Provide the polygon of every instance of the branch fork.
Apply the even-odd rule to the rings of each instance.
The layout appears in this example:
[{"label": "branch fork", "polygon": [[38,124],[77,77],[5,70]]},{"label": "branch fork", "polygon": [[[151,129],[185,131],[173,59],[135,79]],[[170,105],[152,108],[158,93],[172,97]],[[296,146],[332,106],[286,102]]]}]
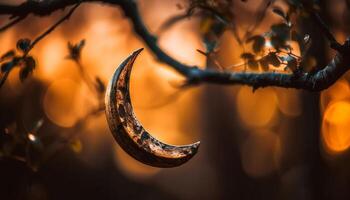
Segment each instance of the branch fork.
[{"label": "branch fork", "polygon": [[150,33],[143,22],[137,7],[136,1],[128,0],[51,0],[49,1],[27,1],[19,5],[6,5],[0,4],[0,15],[10,15],[14,17],[22,17],[31,14],[42,16],[48,15],[57,10],[62,9],[75,4],[90,2],[99,2],[119,6],[124,12],[125,16],[130,19],[135,31],[138,35],[145,43],[154,54],[158,60],[165,63],[187,78],[188,84],[211,83],[213,84],[234,85],[238,84],[251,86],[255,89],[269,86],[273,86],[285,88],[291,88],[302,89],[310,91],[321,91],[329,87],[348,71],[350,66],[350,41],[349,39],[342,45],[338,43],[329,29],[318,15],[313,12],[311,14],[315,22],[320,28],[322,32],[330,42],[330,47],[337,51],[336,55],[326,67],[316,72],[312,73],[288,74],[273,72],[260,73],[248,72],[221,72],[210,69],[201,69],[196,66],[189,66],[182,63],[169,56],[158,46],[156,37]]}]

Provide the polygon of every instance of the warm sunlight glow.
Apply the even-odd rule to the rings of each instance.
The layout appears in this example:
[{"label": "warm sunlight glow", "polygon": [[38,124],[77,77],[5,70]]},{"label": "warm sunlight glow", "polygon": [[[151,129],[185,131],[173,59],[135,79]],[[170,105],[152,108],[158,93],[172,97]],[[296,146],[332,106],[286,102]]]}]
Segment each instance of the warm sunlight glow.
[{"label": "warm sunlight glow", "polygon": [[350,103],[345,101],[340,101],[334,103],[327,107],[324,114],[322,128],[322,133],[324,142],[327,149],[333,152],[341,152],[349,148],[350,144],[350,131],[349,133],[350,127]]},{"label": "warm sunlight glow", "polygon": [[273,118],[277,109],[277,98],[276,94],[273,89],[269,88],[263,89],[258,90],[253,93],[252,89],[248,87],[241,87],[237,95],[237,99],[236,104],[239,115],[243,123],[249,126],[258,127],[265,126],[272,122],[273,122]]},{"label": "warm sunlight glow", "polygon": [[245,172],[249,175],[253,177],[260,177],[268,175],[275,171],[277,169],[281,153],[281,149],[280,140],[278,136],[274,133],[269,131],[263,131],[259,134],[251,134],[241,148],[242,165]]},{"label": "warm sunlight glow", "polygon": [[278,99],[278,107],[281,112],[285,115],[291,117],[296,117],[301,115],[302,113],[302,103],[300,97],[300,91],[292,89],[287,89],[289,90],[283,89],[276,89],[276,91]]},{"label": "warm sunlight glow", "polygon": [[86,107],[84,108],[82,99],[77,97],[79,97],[79,89],[81,92],[81,87],[78,83],[73,80],[69,79],[60,79],[53,82],[49,87],[45,95],[43,103],[45,112],[47,116],[51,121],[60,126],[65,127],[69,127],[73,126],[76,121],[82,116],[84,115]]},{"label": "warm sunlight glow", "polygon": [[137,180],[141,178],[146,178],[150,177],[154,175],[161,170],[160,168],[156,168],[146,165],[145,165],[138,161],[133,158],[127,154],[126,154],[124,150],[119,147],[120,146],[115,145],[115,161],[118,167],[123,173],[129,177]]},{"label": "warm sunlight glow", "polygon": [[[64,57],[68,55],[67,46],[67,41],[56,34],[56,38],[54,35],[46,41],[43,41],[43,43],[40,49],[38,49],[38,59],[39,57],[38,64],[39,66],[37,70],[38,77],[43,79],[48,80],[52,79],[52,77],[57,76],[57,73],[62,73],[63,70],[67,70],[67,65],[65,64],[69,62],[67,62]],[[73,63],[68,63],[71,64]]]},{"label": "warm sunlight glow", "polygon": [[322,135],[324,147],[328,153],[340,153],[348,149],[350,145],[350,136],[349,132],[350,124],[350,116],[349,118],[350,104],[349,102],[350,98],[350,90],[349,85],[345,79],[340,79],[331,87],[321,93],[320,103],[321,108],[321,112],[323,112],[322,131]]},{"label": "warm sunlight glow", "polygon": [[327,90],[321,93],[320,104],[321,102],[321,110],[324,111],[330,103],[334,102],[335,101],[350,100],[350,89],[349,85],[346,80],[341,79],[341,80],[338,81]]}]

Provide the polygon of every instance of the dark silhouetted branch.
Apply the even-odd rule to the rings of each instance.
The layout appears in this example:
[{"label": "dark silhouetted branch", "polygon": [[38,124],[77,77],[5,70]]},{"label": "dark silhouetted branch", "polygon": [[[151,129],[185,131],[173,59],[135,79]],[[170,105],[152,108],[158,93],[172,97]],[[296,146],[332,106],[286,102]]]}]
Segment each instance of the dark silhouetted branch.
[{"label": "dark silhouetted branch", "polygon": [[[48,35],[54,30],[63,22],[66,20],[68,20],[73,13],[80,4],[80,2],[77,3],[72,7],[68,13],[61,18],[54,24],[48,29],[43,33],[36,38],[34,40],[29,46],[25,51],[21,58],[24,59],[34,47],[34,46]],[[29,13],[23,13],[25,14],[16,15],[17,18],[9,23],[3,27],[0,28],[0,32],[3,31],[19,22],[25,18]],[[0,80],[0,88],[3,86],[9,75],[9,73],[13,70],[11,69],[4,73]],[[0,5],[0,10],[4,8],[7,8],[7,6]],[[1,10],[0,12],[1,14]]]},{"label": "dark silhouetted branch", "polygon": [[[197,72],[198,76],[195,80],[204,82],[224,84],[239,84],[251,86],[255,89],[263,87],[271,86],[275,86],[285,88],[289,88],[304,89],[310,91],[320,91],[326,89],[339,79],[345,72],[349,70],[350,63],[349,59],[338,53],[327,66],[323,69],[313,74],[308,73],[294,74],[266,73],[246,73],[242,72],[240,73],[208,71],[209,70],[200,70]],[[350,49],[348,43],[346,48]]]},{"label": "dark silhouetted branch", "polygon": [[13,26],[18,23],[24,19],[24,17],[17,17],[17,18],[13,20],[1,27],[0,28],[0,32],[2,32]]},{"label": "dark silhouetted branch", "polygon": [[310,73],[290,74],[271,73],[222,72],[214,71],[206,69],[206,70],[199,69],[198,67],[185,65],[171,57],[158,46],[157,38],[148,31],[142,19],[138,10],[136,1],[128,0],[84,0],[80,1],[74,0],[52,0],[50,1],[28,1],[16,6],[6,5],[0,5],[0,14],[8,14],[14,17],[19,16],[26,16],[30,14],[41,16],[48,15],[55,11],[80,2],[97,2],[120,6],[124,13],[131,21],[134,27],[135,32],[141,37],[150,49],[160,61],[169,65],[187,78],[189,84],[205,83],[224,84],[241,84],[251,86],[256,89],[261,87],[274,86],[286,88],[292,88],[303,89],[311,91],[320,91],[329,87],[345,73],[349,70],[350,62],[348,57],[350,50],[350,44],[348,40],[344,45],[340,45],[324,23],[318,15],[313,13],[313,17],[316,23],[331,43],[331,47],[338,52],[328,66],[317,72],[310,74]]},{"label": "dark silhouetted branch", "polygon": [[330,47],[337,51],[341,51],[342,46],[341,45],[335,38],[333,34],[331,32],[329,28],[321,18],[315,11],[310,11],[311,16],[313,20],[318,26],[322,32],[325,37],[327,38],[330,43]]}]

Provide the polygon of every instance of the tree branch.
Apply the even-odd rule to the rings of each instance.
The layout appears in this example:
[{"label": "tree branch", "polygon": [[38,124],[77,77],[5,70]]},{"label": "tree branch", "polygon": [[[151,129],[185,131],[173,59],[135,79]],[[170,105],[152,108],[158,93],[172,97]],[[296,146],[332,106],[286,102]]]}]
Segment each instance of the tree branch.
[{"label": "tree branch", "polygon": [[28,1],[16,6],[4,5],[0,5],[0,14],[9,14],[13,17],[20,16],[26,16],[30,14],[41,16],[49,15],[54,11],[81,2],[100,2],[120,6],[124,12],[126,17],[130,19],[134,27],[135,32],[139,35],[153,52],[159,61],[166,63],[188,79],[189,84],[203,83],[226,84],[241,84],[251,86],[255,89],[262,87],[273,86],[288,88],[292,88],[303,89],[311,91],[320,91],[329,87],[345,73],[349,70],[350,64],[350,59],[346,57],[350,54],[350,43],[348,39],[343,46],[339,44],[318,15],[314,15],[315,20],[322,31],[331,43],[331,47],[339,52],[326,67],[315,73],[288,74],[272,73],[220,72],[207,69],[203,70],[195,66],[190,66],[183,64],[171,57],[160,48],[157,43],[157,38],[149,32],[142,20],[135,1],[131,0],[84,0],[80,1],[76,0],[52,0],[50,1]]},{"label": "tree branch", "polygon": [[18,23],[24,19],[24,17],[17,17],[17,18],[11,21],[7,24],[3,25],[5,26],[0,27],[0,32],[2,32],[13,26]]},{"label": "tree branch", "polygon": [[336,40],[334,36],[331,32],[329,28],[322,19],[319,15],[319,14],[314,11],[310,11],[310,14],[313,20],[318,26],[321,30],[324,35],[328,40],[330,43],[330,47],[337,51],[341,51],[341,44]]},{"label": "tree branch", "polygon": [[[70,17],[80,4],[80,2],[79,2],[74,6],[72,7],[68,13],[61,18],[54,24],[48,29],[43,33],[36,38],[35,39],[29,46],[25,51],[21,58],[24,59],[34,47],[35,45],[43,39],[54,30],[62,23],[66,20],[68,20]],[[9,23],[3,27],[0,28],[0,32],[5,30],[13,25],[14,25],[19,22],[25,18],[24,15],[19,15],[21,16],[17,16],[17,18]],[[6,71],[0,80],[0,88],[3,86],[13,68],[9,69],[11,70]],[[0,6],[1,8],[1,4]]]},{"label": "tree branch", "polygon": [[[329,87],[341,77],[345,72],[349,70],[349,58],[345,57],[338,53],[333,60],[323,69],[313,74],[304,73],[302,74],[292,74],[270,73],[243,73],[220,72],[205,70],[206,71],[201,70],[197,72],[198,76],[197,80],[203,82],[225,84],[239,84],[251,86],[255,89],[262,88],[260,87],[275,86],[285,88],[289,88],[304,89],[310,91],[321,91]],[[347,48],[349,49],[350,44],[346,44]]]},{"label": "tree branch", "polygon": [[79,6],[82,3],[78,2],[75,6],[74,5],[68,13],[61,18],[54,24],[48,29],[43,33],[36,38],[31,44],[27,51],[26,52],[24,56],[26,56],[29,52],[35,45],[49,34],[63,22],[66,20],[68,20],[70,17]]}]

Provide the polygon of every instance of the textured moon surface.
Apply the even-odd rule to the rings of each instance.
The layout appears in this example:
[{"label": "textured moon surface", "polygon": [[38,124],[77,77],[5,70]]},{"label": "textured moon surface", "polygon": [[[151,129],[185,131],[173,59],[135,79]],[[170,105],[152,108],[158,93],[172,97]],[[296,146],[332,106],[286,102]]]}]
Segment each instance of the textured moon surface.
[{"label": "textured moon surface", "polygon": [[175,167],[181,165],[189,160],[197,153],[200,143],[198,142],[192,144],[179,146],[166,144],[158,140],[145,130],[134,114],[130,98],[129,85],[131,71],[135,60],[142,50],[141,48],[133,53],[117,68],[112,77],[107,88],[105,100],[106,108],[106,116],[111,131],[118,144],[130,155],[139,161],[150,166],[166,168],[171,167]]}]

